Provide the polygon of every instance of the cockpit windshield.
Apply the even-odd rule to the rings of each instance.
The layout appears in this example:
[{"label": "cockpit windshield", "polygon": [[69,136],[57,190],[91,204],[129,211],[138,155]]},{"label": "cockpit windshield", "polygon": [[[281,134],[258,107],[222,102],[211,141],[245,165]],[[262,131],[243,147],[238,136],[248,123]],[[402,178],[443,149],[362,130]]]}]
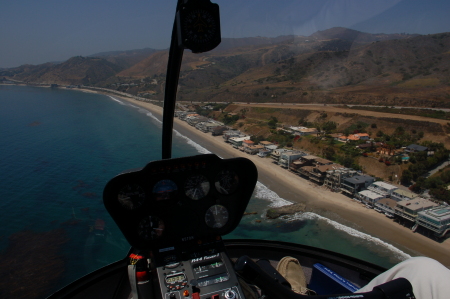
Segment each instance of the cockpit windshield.
[{"label": "cockpit windshield", "polygon": [[[450,267],[449,217],[450,81],[450,18],[450,2],[409,0],[239,1],[216,1],[220,8],[220,24],[197,11],[180,19],[192,26],[185,34],[193,40],[208,40],[208,32],[221,27],[221,43],[213,51],[198,53],[185,49],[177,89],[172,158],[212,153],[222,158],[247,157],[257,166],[259,177],[252,198],[238,227],[224,239],[257,239],[296,243],[322,248],[388,267],[411,256],[427,255]],[[161,159],[162,113],[170,42],[175,18],[176,1],[151,1],[135,3],[123,1],[60,2],[11,1],[0,9],[0,127],[0,187],[2,191],[0,245],[0,297],[5,298],[43,298],[78,278],[126,256],[130,246],[103,206],[103,188],[112,177],[128,169],[142,168],[151,161]],[[152,191],[161,200],[174,197],[188,187],[163,179]],[[130,208],[140,204],[138,187],[130,185],[118,195]],[[215,187],[221,192],[232,193],[237,184],[231,173],[224,173],[225,180]],[[202,186],[202,177],[196,177],[193,185]],[[192,190],[193,199],[205,190]]]}]

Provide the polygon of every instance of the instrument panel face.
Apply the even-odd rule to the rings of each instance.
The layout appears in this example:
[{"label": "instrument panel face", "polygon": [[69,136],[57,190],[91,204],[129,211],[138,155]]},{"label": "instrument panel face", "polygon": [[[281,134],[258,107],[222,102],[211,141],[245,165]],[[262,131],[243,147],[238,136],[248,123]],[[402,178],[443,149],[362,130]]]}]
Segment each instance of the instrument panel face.
[{"label": "instrument panel face", "polygon": [[139,249],[146,249],[159,248],[194,238],[200,238],[227,234],[237,226],[244,212],[253,191],[257,178],[256,166],[249,160],[244,158],[222,159],[212,154],[190,157],[164,160],[152,162],[140,170],[123,173],[112,179],[104,189],[104,203],[106,208],[132,246]]}]

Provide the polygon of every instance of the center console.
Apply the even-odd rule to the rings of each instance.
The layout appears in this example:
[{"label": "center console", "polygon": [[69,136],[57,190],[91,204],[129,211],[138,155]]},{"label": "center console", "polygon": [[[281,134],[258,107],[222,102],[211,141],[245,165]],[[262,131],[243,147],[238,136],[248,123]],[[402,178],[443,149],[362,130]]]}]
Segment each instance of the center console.
[{"label": "center console", "polygon": [[242,294],[233,266],[225,252],[221,238],[219,237],[202,240],[193,241],[178,247],[165,248],[155,254],[156,271],[161,292],[161,297],[165,299],[181,299],[185,298],[200,299],[236,299],[243,298]]},{"label": "center console", "polygon": [[[237,227],[244,213],[257,181],[257,171],[255,165],[249,160],[244,158],[222,159],[212,154],[198,156],[164,160],[151,162],[141,169],[124,172],[109,181],[105,188],[103,197],[106,208],[132,247],[143,254],[151,262],[148,270],[151,271],[154,299],[237,299],[244,298],[232,265],[226,254],[221,236],[229,233]],[[138,274],[137,266],[135,270],[129,270],[131,284],[141,286],[147,283],[147,274]],[[140,292],[135,291],[135,297]]]}]

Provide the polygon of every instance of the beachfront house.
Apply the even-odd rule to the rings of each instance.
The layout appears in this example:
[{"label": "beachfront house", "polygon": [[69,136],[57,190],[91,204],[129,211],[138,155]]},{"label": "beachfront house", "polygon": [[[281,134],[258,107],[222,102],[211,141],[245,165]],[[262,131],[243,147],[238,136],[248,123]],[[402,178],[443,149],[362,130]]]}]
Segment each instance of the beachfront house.
[{"label": "beachfront house", "polygon": [[220,122],[215,121],[211,121],[205,125],[205,132],[211,132],[211,133],[217,128],[222,127],[223,129],[224,124]]},{"label": "beachfront house", "polygon": [[292,162],[289,169],[294,172],[299,172],[300,168],[306,166],[314,166],[316,159],[318,159],[318,157],[317,156],[309,155],[303,155],[305,156],[301,156],[299,159],[292,161]]},{"label": "beachfront house", "polygon": [[259,144],[265,147],[269,146],[274,145],[272,142],[266,141],[260,141]]},{"label": "beachfront house", "polygon": [[241,147],[244,140],[250,140],[250,136],[247,136],[243,137],[233,137],[229,138],[228,142],[235,148],[237,148]]},{"label": "beachfront house", "polygon": [[206,117],[201,116],[189,117],[189,115],[186,119],[186,122],[190,125],[195,127],[198,123],[205,122],[209,121],[210,120]]},{"label": "beachfront house", "polygon": [[291,152],[287,152],[281,153],[280,158],[278,163],[281,167],[286,168],[288,168],[291,163],[292,162],[297,159],[301,157],[306,155],[306,153],[299,151],[289,151]]},{"label": "beachfront house", "polygon": [[278,148],[278,146],[273,144],[269,145],[264,145],[265,150],[269,150],[267,151],[272,152]]},{"label": "beachfront house", "polygon": [[[334,169],[344,168],[342,167],[344,166],[337,164],[328,164],[326,165],[319,165],[315,166],[309,170],[308,176],[309,180],[313,181],[318,184],[321,185],[323,184],[326,177],[327,171]],[[309,168],[308,166],[304,167],[304,168],[308,167]]]},{"label": "beachfront house", "polygon": [[195,125],[196,128],[201,131],[205,133],[212,132],[213,129],[220,126],[220,123],[218,123],[214,121],[203,121],[205,122],[200,122]]},{"label": "beachfront house", "polygon": [[350,177],[351,177],[358,174],[358,172],[353,169],[349,168],[340,168],[338,169],[332,169],[327,171],[324,183],[325,186],[331,189],[340,189],[342,183],[345,178]]},{"label": "beachfront house", "polygon": [[434,237],[443,238],[450,230],[450,206],[446,205],[443,205],[423,211],[418,212],[418,216],[416,220],[416,224],[413,228],[414,232],[418,226],[422,227],[429,236],[430,232]]},{"label": "beachfront house", "polygon": [[419,212],[438,206],[439,205],[426,199],[419,197],[413,198],[415,199],[397,202],[397,205],[395,209],[395,217],[398,222],[404,224],[411,226],[415,223]]},{"label": "beachfront house", "polygon": [[305,153],[305,155],[301,157],[297,160],[292,161],[289,166],[289,168],[292,172],[296,172],[299,173],[302,167],[309,166],[314,166],[329,165],[333,164],[333,162],[329,160],[312,155],[306,155]]},{"label": "beachfront house", "polygon": [[370,190],[364,190],[357,193],[357,197],[362,203],[367,205],[371,207],[373,207],[380,199],[384,198],[384,196],[374,192]]},{"label": "beachfront house", "polygon": [[275,161],[273,162],[278,164],[281,154],[288,151],[287,149],[278,149],[274,150],[271,154],[271,158]]},{"label": "beachfront house", "polygon": [[255,145],[253,141],[249,139],[247,140],[243,140],[242,145],[244,148],[247,147]]},{"label": "beachfront house", "polygon": [[396,201],[391,198],[383,198],[379,200],[378,200],[375,205],[375,209],[386,215],[387,217],[392,218],[393,218],[395,213],[395,209],[397,205],[397,201]]},{"label": "beachfront house", "polygon": [[394,200],[398,202],[405,200],[411,200],[419,196],[415,193],[408,190],[404,190],[399,188],[399,189],[396,190],[392,192],[391,197]]},{"label": "beachfront house", "polygon": [[212,136],[216,136],[223,135],[223,134],[227,129],[228,131],[228,127],[224,126],[217,126],[219,127],[215,127],[212,131]]},{"label": "beachfront house", "polygon": [[262,150],[264,150],[264,147],[261,145],[251,145],[247,146],[244,146],[244,152],[245,152],[252,155],[259,153]]},{"label": "beachfront house", "polygon": [[377,193],[385,197],[390,197],[391,193],[398,189],[398,187],[392,185],[384,182],[382,181],[378,181],[371,184],[371,185],[367,187],[367,189]]},{"label": "beachfront house", "polygon": [[351,177],[344,178],[341,184],[340,189],[343,193],[347,195],[352,197],[353,196],[357,193],[363,190],[364,190],[375,181],[375,178],[371,176],[359,174],[360,175],[355,175]]},{"label": "beachfront house", "polygon": [[257,157],[258,156],[262,158],[263,158],[267,156],[271,153],[271,151],[264,149],[262,150],[261,150],[257,153]]},{"label": "beachfront house", "polygon": [[223,132],[223,136],[222,136],[225,142],[229,142],[229,139],[235,137],[242,137],[246,136],[246,135],[237,130],[228,130]]}]

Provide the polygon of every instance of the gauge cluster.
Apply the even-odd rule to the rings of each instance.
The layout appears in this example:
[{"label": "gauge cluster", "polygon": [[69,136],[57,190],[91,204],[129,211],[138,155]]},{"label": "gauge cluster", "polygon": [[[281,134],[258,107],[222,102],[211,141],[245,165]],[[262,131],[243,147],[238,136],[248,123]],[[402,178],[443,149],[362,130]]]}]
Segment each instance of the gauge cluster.
[{"label": "gauge cluster", "polygon": [[154,249],[179,243],[187,240],[227,234],[233,230],[239,223],[252,194],[257,178],[256,166],[249,160],[244,158],[222,159],[213,154],[164,160],[151,162],[141,169],[120,174],[111,180],[106,186],[104,192],[104,203],[106,208],[131,245],[139,249]]}]

